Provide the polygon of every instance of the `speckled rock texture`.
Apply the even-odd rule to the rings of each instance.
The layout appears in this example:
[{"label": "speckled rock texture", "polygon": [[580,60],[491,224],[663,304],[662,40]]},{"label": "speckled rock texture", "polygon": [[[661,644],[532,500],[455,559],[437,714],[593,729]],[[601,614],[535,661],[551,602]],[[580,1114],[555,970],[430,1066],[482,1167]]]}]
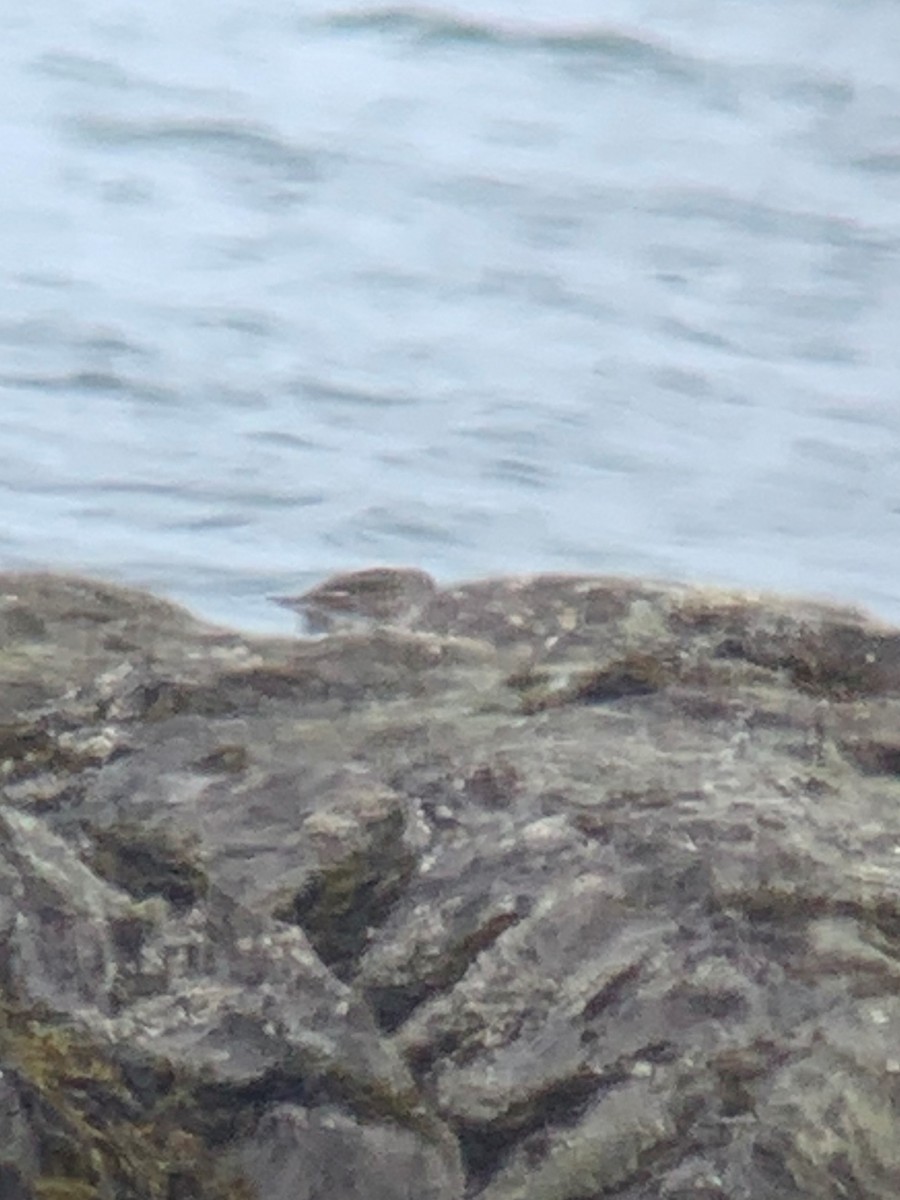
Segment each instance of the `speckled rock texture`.
[{"label": "speckled rock texture", "polygon": [[[742,593],[603,578],[530,577],[439,589],[418,572],[377,571],[332,580],[309,601],[321,638],[253,638],[203,625],[178,607],[139,592],[61,575],[0,575],[0,1195],[5,1200],[666,1200],[897,1200],[900,1186],[900,633],[849,609]],[[366,596],[367,615],[347,620],[356,592]]]}]

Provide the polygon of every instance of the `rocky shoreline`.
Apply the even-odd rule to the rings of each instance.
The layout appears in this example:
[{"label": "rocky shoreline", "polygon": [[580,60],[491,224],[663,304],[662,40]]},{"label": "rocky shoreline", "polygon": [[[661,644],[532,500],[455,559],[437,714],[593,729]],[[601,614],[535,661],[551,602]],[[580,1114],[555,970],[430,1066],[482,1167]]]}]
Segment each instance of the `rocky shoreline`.
[{"label": "rocky shoreline", "polygon": [[[347,628],[319,620],[323,638],[256,638],[202,624],[181,608],[140,592],[63,575],[3,574],[0,581],[0,1189],[3,1200],[509,1200],[778,1200],[900,1196],[900,633],[849,609],[750,594],[626,580],[559,576],[487,581],[450,589],[417,585],[415,605],[379,607],[377,620]],[[330,589],[345,604],[355,576]]]}]

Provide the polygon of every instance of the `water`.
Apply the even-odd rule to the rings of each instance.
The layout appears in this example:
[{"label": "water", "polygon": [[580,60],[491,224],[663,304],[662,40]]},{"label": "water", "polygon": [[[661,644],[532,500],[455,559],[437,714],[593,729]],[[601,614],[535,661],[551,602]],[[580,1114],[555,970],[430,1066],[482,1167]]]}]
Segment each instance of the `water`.
[{"label": "water", "polygon": [[0,563],[81,569],[163,590],[211,617],[254,628],[283,628],[287,618],[265,595],[304,587],[330,571],[384,561],[422,566],[447,579],[511,570],[590,570],[728,582],[850,599],[900,620],[900,71],[900,7],[892,0],[656,0],[500,0],[404,8],[307,0],[158,0],[153,6],[50,0],[0,14],[0,273]]}]

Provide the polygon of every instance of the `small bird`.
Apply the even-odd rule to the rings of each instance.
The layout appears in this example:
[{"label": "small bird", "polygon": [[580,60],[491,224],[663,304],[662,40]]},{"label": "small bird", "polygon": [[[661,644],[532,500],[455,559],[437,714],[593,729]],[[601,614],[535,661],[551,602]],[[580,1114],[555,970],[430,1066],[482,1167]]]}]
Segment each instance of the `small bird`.
[{"label": "small bird", "polygon": [[315,634],[361,631],[381,625],[410,629],[438,590],[435,581],[425,572],[417,569],[377,567],[332,576],[323,583],[296,597],[273,597],[275,602],[300,614],[304,619],[308,633]]}]

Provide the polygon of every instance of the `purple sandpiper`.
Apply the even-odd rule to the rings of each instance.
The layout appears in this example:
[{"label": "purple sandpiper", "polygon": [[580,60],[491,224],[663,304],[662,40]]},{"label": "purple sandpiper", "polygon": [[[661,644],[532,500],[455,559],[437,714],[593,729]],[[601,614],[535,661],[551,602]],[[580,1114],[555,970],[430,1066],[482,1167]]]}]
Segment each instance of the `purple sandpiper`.
[{"label": "purple sandpiper", "polygon": [[274,597],[275,602],[300,614],[304,619],[308,632],[313,634],[358,631],[382,625],[403,628],[411,628],[436,591],[436,585],[428,574],[418,569],[377,567],[332,576],[321,584],[298,596]]}]

